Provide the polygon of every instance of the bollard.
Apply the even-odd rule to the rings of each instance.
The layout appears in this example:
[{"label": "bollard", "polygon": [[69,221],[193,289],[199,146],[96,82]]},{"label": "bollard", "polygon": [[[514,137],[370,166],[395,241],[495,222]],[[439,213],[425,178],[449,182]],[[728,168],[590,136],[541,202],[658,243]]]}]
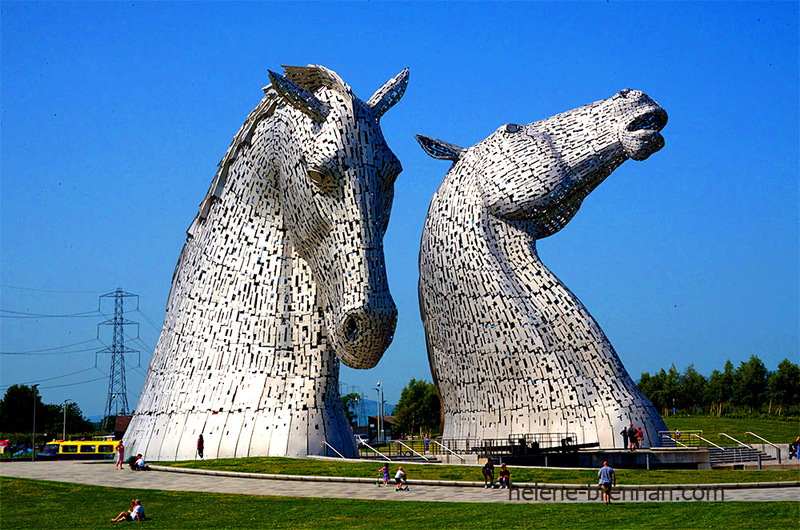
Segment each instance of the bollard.
[{"label": "bollard", "polygon": [[646,468],[649,472],[650,468],[650,455],[648,454],[646,454]]},{"label": "bollard", "polygon": [[762,470],[762,456],[760,452],[757,454],[758,470]]},{"label": "bollard", "polygon": [[548,457],[546,454],[544,457],[544,467],[548,467]]}]

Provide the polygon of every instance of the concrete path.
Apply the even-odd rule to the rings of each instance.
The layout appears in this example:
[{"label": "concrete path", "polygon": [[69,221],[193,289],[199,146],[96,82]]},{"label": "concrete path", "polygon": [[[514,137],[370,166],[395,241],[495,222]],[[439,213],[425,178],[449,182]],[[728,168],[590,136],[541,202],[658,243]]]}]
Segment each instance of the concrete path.
[{"label": "concrete path", "polygon": [[[513,503],[540,502],[601,502],[596,488],[569,491],[552,489],[488,490],[477,488],[438,486],[411,486],[410,491],[395,492],[394,487],[378,487],[373,484],[348,483],[309,482],[213,476],[152,471],[136,472],[126,469],[118,472],[110,463],[63,461],[59,462],[26,462],[0,463],[0,476],[46,480],[125,488],[215,492],[238,494],[378,500]],[[716,500],[735,501],[772,501],[777,500],[796,501],[800,500],[800,487],[718,490]],[[714,492],[684,490],[638,492],[638,498],[634,497],[635,492],[618,492],[617,501],[654,502],[714,500]]]}]

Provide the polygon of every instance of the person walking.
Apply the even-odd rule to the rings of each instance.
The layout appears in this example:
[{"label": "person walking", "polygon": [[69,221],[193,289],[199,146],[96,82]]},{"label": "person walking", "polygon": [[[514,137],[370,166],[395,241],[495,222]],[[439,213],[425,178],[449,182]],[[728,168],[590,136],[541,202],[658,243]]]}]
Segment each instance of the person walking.
[{"label": "person walking", "polygon": [[122,441],[120,441],[116,448],[116,460],[115,469],[122,470],[124,465],[124,451],[125,449]]},{"label": "person walking", "polygon": [[202,433],[201,433],[198,438],[197,443],[197,453],[201,459],[203,459],[204,443],[204,439]]},{"label": "person walking", "polygon": [[600,487],[603,491],[603,498],[606,505],[611,504],[611,498],[612,486],[615,481],[615,474],[613,468],[609,467],[607,461],[603,461],[603,466],[598,473]]}]

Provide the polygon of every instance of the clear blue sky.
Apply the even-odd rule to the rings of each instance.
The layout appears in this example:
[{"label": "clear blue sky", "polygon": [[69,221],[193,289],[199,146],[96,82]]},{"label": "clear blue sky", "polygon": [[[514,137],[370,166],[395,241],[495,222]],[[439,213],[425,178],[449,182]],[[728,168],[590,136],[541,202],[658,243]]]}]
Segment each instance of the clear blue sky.
[{"label": "clear blue sky", "polygon": [[[507,122],[527,123],[609,96],[626,86],[647,92],[669,112],[665,148],[643,163],[627,162],[593,193],[567,228],[539,244],[540,257],[591,310],[634,378],[674,363],[680,370],[691,362],[706,375],[730,358],[736,364],[755,353],[773,370],[783,358],[799,361],[798,106],[798,2],[624,3],[149,3],[2,3],[0,68],[2,84],[0,291],[0,392],[10,384],[40,381],[45,402],[74,399],[88,416],[102,414],[108,384],[106,379],[76,385],[108,374],[109,357],[92,353],[112,340],[108,328],[95,341],[98,318],[11,318],[15,313],[66,314],[96,311],[98,295],[120,287],[141,296],[141,312],[125,315],[141,323],[141,338],[128,344],[142,350],[141,367],[128,370],[129,402],[134,407],[163,317],[171,276],[188,227],[231,139],[268,84],[267,70],[287,65],[322,64],[338,72],[363,100],[405,66],[412,72],[406,96],[382,120],[385,137],[406,168],[399,179],[385,248],[390,284],[400,312],[396,338],[379,365],[370,371],[343,370],[342,380],[368,392],[380,378],[392,403],[410,378],[430,379],[417,300],[417,254],[426,209],[449,164],[426,157],[412,136],[418,132],[468,147]],[[59,347],[54,355],[12,354]]]}]

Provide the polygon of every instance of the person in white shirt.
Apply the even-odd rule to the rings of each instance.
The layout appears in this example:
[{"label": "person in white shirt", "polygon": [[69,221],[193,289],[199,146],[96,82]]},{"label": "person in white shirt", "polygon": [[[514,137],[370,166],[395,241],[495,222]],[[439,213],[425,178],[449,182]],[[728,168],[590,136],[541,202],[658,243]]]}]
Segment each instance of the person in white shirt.
[{"label": "person in white shirt", "polygon": [[125,512],[121,512],[117,517],[110,520],[111,522],[132,521],[142,521],[145,519],[144,510],[139,499],[136,499],[131,501],[132,508]]},{"label": "person in white shirt", "polygon": [[401,466],[396,473],[395,478],[397,485],[396,491],[401,491],[399,490],[403,489],[407,492],[409,489],[407,485],[406,478],[406,474]]}]

